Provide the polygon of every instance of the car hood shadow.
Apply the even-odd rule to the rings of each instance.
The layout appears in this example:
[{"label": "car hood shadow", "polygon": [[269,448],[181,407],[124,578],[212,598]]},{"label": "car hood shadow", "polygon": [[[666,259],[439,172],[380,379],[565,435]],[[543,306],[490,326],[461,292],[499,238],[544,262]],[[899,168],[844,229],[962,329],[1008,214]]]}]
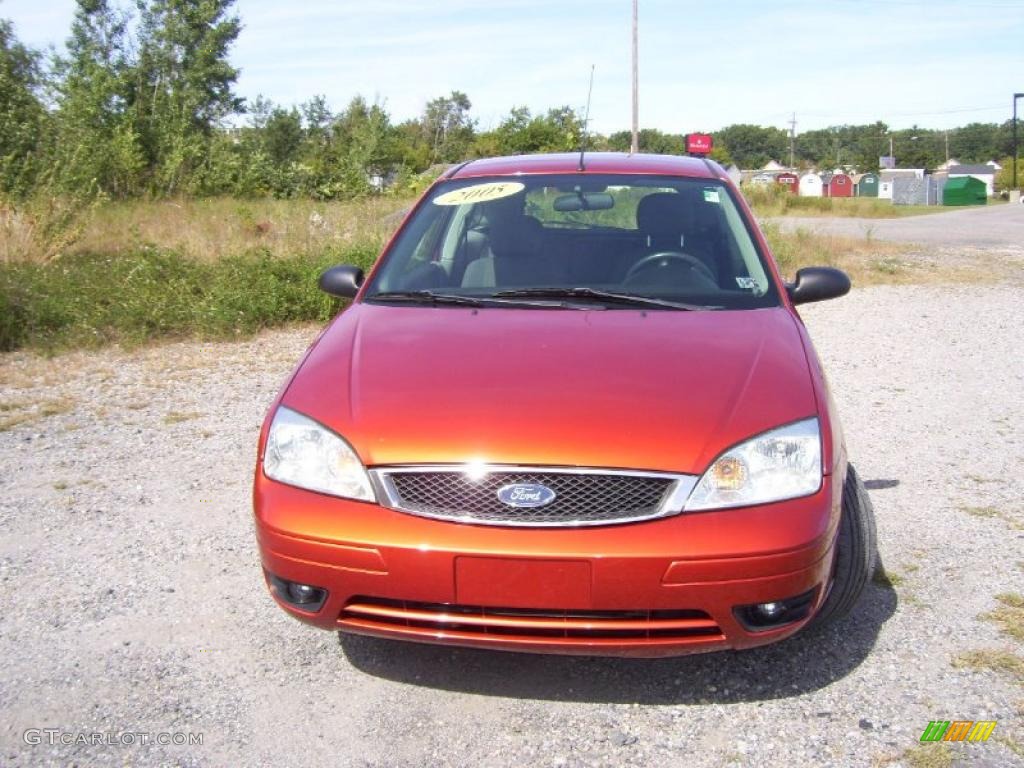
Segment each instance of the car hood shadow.
[{"label": "car hood shadow", "polygon": [[372,676],[413,685],[480,695],[543,700],[604,703],[676,704],[732,703],[775,699],[795,696],[821,689],[853,672],[865,659],[874,646],[882,626],[896,611],[897,597],[879,561],[874,582],[870,582],[852,613],[825,629],[804,631],[777,644],[740,652],[730,651],[654,660],[540,655],[445,647],[339,634],[339,642],[346,659],[357,669]]}]

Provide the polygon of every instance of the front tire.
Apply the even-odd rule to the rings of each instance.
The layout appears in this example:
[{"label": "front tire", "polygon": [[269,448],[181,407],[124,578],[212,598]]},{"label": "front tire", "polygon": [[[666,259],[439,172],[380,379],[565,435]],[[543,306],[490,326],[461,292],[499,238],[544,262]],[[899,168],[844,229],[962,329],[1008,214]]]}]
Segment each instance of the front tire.
[{"label": "front tire", "polygon": [[841,513],[831,587],[824,603],[812,622],[815,627],[823,627],[847,615],[857,602],[874,571],[877,553],[876,528],[873,507],[864,485],[857,474],[852,464],[848,464],[846,479],[843,487]]}]

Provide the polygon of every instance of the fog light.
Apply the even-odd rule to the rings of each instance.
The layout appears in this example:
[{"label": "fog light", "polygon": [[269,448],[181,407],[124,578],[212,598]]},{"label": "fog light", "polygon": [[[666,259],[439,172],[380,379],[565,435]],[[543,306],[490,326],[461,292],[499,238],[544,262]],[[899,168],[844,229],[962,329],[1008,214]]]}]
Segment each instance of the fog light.
[{"label": "fog light", "polygon": [[781,602],[771,602],[767,603],[754,605],[754,611],[760,616],[767,620],[776,620],[785,610],[785,605]]},{"label": "fog light", "polygon": [[266,571],[267,579],[273,593],[281,601],[299,608],[304,611],[315,612],[321,608],[327,597],[327,591],[320,587],[286,580]]},{"label": "fog light", "polygon": [[805,619],[809,616],[817,590],[813,589],[799,595],[785,599],[736,607],[733,613],[747,631],[758,632],[776,628]]}]

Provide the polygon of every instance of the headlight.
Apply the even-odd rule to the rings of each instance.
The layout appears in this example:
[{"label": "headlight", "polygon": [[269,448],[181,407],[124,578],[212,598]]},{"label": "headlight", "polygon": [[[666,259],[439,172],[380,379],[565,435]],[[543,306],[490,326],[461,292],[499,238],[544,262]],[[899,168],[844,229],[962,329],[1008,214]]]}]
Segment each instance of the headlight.
[{"label": "headlight", "polygon": [[818,419],[811,418],[764,433],[725,452],[706,471],[691,494],[685,506],[686,511],[754,505],[809,495],[819,490],[822,478],[820,433]]},{"label": "headlight", "polygon": [[285,407],[279,407],[275,414],[269,432],[262,468],[267,476],[280,482],[314,491],[357,500],[374,501],[375,496],[366,471],[353,449],[339,436],[306,416]]}]

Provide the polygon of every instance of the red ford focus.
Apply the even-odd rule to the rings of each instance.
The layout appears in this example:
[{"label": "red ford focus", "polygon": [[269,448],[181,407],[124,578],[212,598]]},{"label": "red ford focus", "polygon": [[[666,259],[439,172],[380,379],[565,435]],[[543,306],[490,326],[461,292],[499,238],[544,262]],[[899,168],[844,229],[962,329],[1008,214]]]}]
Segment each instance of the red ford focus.
[{"label": "red ford focus", "polygon": [[817,356],[794,305],[843,295],[850,282],[839,270],[809,267],[785,284],[747,206],[717,164],[686,157],[575,154],[475,160],[449,171],[418,202],[367,277],[357,267],[332,267],[319,280],[326,292],[354,299],[313,345],[272,405],[260,437],[254,496],[256,527],[267,582],[274,599],[291,615],[320,627],[387,638],[530,652],[658,656],[764,645],[849,612],[874,568],[875,536],[871,504],[847,457],[839,421]]}]

